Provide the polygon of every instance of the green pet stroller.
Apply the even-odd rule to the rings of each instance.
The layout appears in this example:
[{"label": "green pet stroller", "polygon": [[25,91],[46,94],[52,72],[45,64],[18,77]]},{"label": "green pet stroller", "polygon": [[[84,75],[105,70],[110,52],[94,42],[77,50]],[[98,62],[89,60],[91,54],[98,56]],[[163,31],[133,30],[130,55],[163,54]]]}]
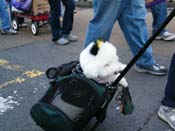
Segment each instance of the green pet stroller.
[{"label": "green pet stroller", "polygon": [[36,124],[42,128],[46,131],[82,131],[83,129],[92,118],[95,117],[97,121],[92,128],[92,130],[96,129],[99,123],[102,123],[106,116],[106,112],[109,105],[115,94],[121,103],[122,107],[121,112],[126,115],[132,113],[134,109],[133,103],[131,97],[128,87],[124,88],[119,85],[119,82],[144,52],[147,48],[152,42],[159,34],[164,27],[171,21],[175,14],[175,8],[167,18],[160,28],[145,44],[145,45],[138,53],[129,63],[116,80],[112,83],[100,84],[95,81],[91,79],[87,79],[83,74],[80,66],[78,61],[74,61],[61,65],[57,67],[50,68],[46,71],[46,75],[50,81],[50,86],[43,97],[32,107],[30,112],[32,117]]},{"label": "green pet stroller", "polygon": [[[46,75],[50,81],[50,87],[41,100],[32,107],[31,111],[31,115],[37,124],[47,131],[82,131],[83,127],[90,121],[92,117],[96,117],[97,121],[93,128],[95,129],[100,121],[101,123],[105,118],[108,105],[112,98],[115,93],[115,91],[119,86],[112,86],[110,83],[106,84],[100,84],[93,80],[88,79],[84,76],[78,61],[74,61],[55,67],[50,68],[46,71]],[[122,114],[129,114],[133,112],[133,107],[131,99],[128,88],[123,88],[122,92],[119,93],[124,95],[120,97],[122,102],[125,103]]]}]

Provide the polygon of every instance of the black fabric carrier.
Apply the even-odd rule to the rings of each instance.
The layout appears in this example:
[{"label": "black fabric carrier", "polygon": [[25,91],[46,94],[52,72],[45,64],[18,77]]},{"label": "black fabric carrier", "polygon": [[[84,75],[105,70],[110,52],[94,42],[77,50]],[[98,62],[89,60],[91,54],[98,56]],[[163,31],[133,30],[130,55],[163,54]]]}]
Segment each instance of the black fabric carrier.
[{"label": "black fabric carrier", "polygon": [[[51,85],[41,100],[32,107],[31,111],[31,115],[35,122],[46,131],[77,131],[82,129],[92,117],[96,116],[96,113],[98,118],[99,113],[98,112],[103,108],[102,106],[108,99],[107,100],[108,95],[108,91],[105,84],[100,84],[92,80],[86,78],[82,75],[77,73],[72,73],[72,74],[60,77],[59,77],[55,80],[51,82]],[[103,115],[107,113],[104,110]],[[102,114],[101,112],[100,115]]]}]

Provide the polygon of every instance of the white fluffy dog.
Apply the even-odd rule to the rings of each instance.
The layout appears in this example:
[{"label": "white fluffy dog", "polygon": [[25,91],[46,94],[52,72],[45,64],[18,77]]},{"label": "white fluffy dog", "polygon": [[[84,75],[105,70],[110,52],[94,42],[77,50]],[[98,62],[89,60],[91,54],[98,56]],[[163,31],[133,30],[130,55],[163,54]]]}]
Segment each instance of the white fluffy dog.
[{"label": "white fluffy dog", "polygon": [[[97,40],[97,41],[91,43],[81,52],[80,57],[80,64],[84,74],[87,78],[90,78],[95,80],[99,82],[99,83],[114,82],[119,75],[121,73],[118,73],[124,69],[127,66],[118,61],[120,60],[119,59],[117,55],[117,51],[114,45],[106,41],[107,42],[105,42],[101,40]],[[128,84],[125,78],[122,78],[119,83],[124,87],[127,87],[128,85]]]}]

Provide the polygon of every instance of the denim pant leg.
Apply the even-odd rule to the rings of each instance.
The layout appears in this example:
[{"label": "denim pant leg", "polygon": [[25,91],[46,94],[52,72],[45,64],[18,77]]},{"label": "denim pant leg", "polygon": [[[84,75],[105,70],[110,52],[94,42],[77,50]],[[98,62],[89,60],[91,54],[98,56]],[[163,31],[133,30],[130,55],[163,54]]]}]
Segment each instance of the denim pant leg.
[{"label": "denim pant leg", "polygon": [[[160,27],[164,21],[167,17],[167,5],[166,1],[164,1],[160,3],[151,7],[152,14],[153,18],[153,23],[152,25],[153,31],[154,34],[156,30],[157,31]],[[166,30],[165,29],[159,34],[162,35]]]},{"label": "denim pant leg", "polygon": [[8,12],[8,9],[7,4],[5,0],[1,0],[0,5],[0,10],[1,24],[2,27],[0,28],[3,30],[7,30],[11,28],[11,21],[10,16]]},{"label": "denim pant leg", "polygon": [[50,19],[51,29],[52,37],[52,41],[57,41],[61,36],[61,31],[60,18],[59,20],[61,13],[61,9],[60,0],[49,0],[50,8]]},{"label": "denim pant leg", "polygon": [[[128,44],[134,56],[138,53],[138,52],[144,45],[148,38],[147,27],[145,19],[146,18],[146,14],[145,1],[143,0],[126,0],[125,4],[121,4],[126,6],[122,13],[119,17],[119,24],[124,34]],[[152,66],[155,62],[152,55],[152,49],[150,45],[140,58],[136,63],[138,65],[142,67],[147,67]]]},{"label": "denim pant leg", "polygon": [[162,104],[166,106],[173,107],[175,107],[175,52],[174,54],[171,61],[169,72],[167,83],[166,85],[164,99],[162,100]]},{"label": "denim pant leg", "polygon": [[73,27],[73,23],[74,15],[75,5],[74,0],[62,0],[63,3],[65,7],[65,10],[63,18],[63,19],[62,34],[66,34],[66,35],[70,34],[71,31]]},{"label": "denim pant leg", "polygon": [[89,25],[87,30],[85,43],[85,47],[91,42],[99,38],[101,38],[105,40],[109,40],[110,35],[113,27],[116,21],[116,17],[117,18],[120,5],[120,4],[122,0],[94,0],[94,15],[93,19],[89,22]]}]

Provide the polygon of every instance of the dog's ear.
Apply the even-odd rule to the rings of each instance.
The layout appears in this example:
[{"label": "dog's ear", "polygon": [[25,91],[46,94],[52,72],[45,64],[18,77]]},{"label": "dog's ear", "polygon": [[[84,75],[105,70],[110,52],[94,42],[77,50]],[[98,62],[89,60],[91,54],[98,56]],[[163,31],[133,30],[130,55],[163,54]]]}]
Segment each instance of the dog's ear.
[{"label": "dog's ear", "polygon": [[97,56],[98,51],[103,43],[104,43],[104,40],[100,38],[101,39],[96,40],[90,51],[91,54],[95,56],[96,54]]},{"label": "dog's ear", "polygon": [[96,40],[94,43],[94,44],[90,50],[90,53],[95,56],[96,55],[97,55],[99,48]]}]

